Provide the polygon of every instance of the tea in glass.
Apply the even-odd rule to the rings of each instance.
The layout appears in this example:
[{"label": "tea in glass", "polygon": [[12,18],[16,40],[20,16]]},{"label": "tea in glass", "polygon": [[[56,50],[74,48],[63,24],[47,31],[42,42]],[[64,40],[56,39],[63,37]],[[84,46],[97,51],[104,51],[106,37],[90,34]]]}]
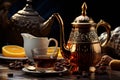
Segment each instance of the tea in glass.
[{"label": "tea in glass", "polygon": [[57,52],[55,53],[49,53],[45,52],[47,53],[45,54],[42,53],[43,50],[39,48],[34,48],[32,51],[33,59],[35,63],[36,70],[38,70],[38,71],[42,69],[51,68],[53,68],[55,63],[56,62],[58,53]]}]

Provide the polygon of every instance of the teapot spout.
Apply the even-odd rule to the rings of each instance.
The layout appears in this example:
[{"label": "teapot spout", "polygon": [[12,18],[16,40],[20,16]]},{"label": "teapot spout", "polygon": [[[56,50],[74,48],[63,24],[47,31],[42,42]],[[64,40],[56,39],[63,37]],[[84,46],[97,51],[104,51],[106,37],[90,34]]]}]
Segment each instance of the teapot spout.
[{"label": "teapot spout", "polygon": [[50,31],[52,25],[55,19],[56,18],[60,26],[60,47],[62,55],[66,60],[68,58],[69,60],[71,53],[69,49],[67,49],[66,43],[65,45],[64,32],[64,24],[62,19],[60,15],[58,14],[60,13],[54,13],[54,15],[53,13],[51,17],[49,17],[49,19],[44,22],[44,23],[40,25],[41,27],[40,31],[42,32],[40,33],[47,35]]},{"label": "teapot spout", "polygon": [[40,25],[40,33],[43,35],[41,36],[45,36],[49,34],[51,30],[51,27],[54,21],[55,15],[55,13],[51,15],[48,19],[49,20],[47,20],[41,24]]},{"label": "teapot spout", "polygon": [[62,56],[66,59],[70,59],[71,53],[69,49],[69,47],[68,49],[65,41],[64,30],[64,24],[62,19],[60,15],[58,14],[57,13],[56,17],[59,22],[60,26],[60,48]]}]

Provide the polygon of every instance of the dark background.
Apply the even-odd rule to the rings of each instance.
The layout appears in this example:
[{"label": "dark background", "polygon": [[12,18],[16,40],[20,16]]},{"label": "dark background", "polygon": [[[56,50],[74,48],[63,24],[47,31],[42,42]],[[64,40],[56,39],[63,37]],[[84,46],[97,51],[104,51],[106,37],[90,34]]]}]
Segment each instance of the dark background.
[{"label": "dark background", "polygon": [[[75,18],[81,15],[81,7],[84,1],[85,2],[87,3],[87,14],[90,18],[91,16],[95,22],[95,23],[99,22],[100,19],[102,19],[107,22],[111,25],[111,30],[119,26],[120,24],[120,15],[119,17],[120,13],[119,9],[120,7],[120,3],[118,1],[120,0],[114,1],[116,0],[33,0],[32,3],[32,5],[35,11],[37,11],[40,15],[41,16],[47,20],[53,13],[59,13],[61,16],[64,22],[65,34],[66,41],[69,37],[69,34],[71,30],[72,26],[71,27],[71,22],[73,22]],[[8,18],[9,18],[18,11],[22,9],[25,5],[26,4],[26,0],[0,0],[0,4],[1,4],[5,1],[7,1],[11,2],[12,5],[11,6],[9,9]],[[54,37],[59,40],[59,27],[57,23],[55,23],[54,22],[53,27],[51,31],[50,37]],[[99,29],[100,33],[104,32],[104,29]]]},{"label": "dark background", "polygon": [[[85,2],[87,3],[87,14],[88,16],[93,18],[93,19],[96,23],[101,19],[102,19],[111,24],[112,28],[119,26],[120,24],[119,22],[120,16],[119,17],[120,13],[119,9],[120,7],[120,3],[118,1],[110,0],[109,1],[105,0],[68,0],[70,1],[64,0],[33,0],[32,3],[34,9],[39,12],[39,13],[42,17],[46,19],[54,13],[56,12],[60,13],[61,16],[66,24],[64,25],[67,26],[72,23],[74,19],[81,14],[81,7],[84,1]],[[23,8],[25,6],[26,2],[26,0],[11,0],[12,5],[9,11],[9,17],[10,17],[19,10]],[[11,1],[9,0],[7,0],[9,1]]]},{"label": "dark background", "polygon": [[[120,24],[119,20],[120,18],[120,13],[119,9],[120,7],[120,3],[118,1],[108,0],[110,1],[106,0],[68,0],[70,1],[64,0],[33,0],[32,3],[34,10],[36,10],[40,15],[41,16],[46,19],[47,19],[54,13],[58,12],[61,16],[64,22],[65,26],[65,31],[66,29],[68,33],[69,33],[71,29],[71,22],[73,22],[75,18],[81,14],[81,7],[84,1],[85,2],[87,3],[87,14],[88,16],[93,18],[93,19],[96,23],[99,22],[100,19],[102,19],[110,24],[112,29],[114,29],[114,28],[119,26]],[[26,0],[12,0],[14,1],[10,0],[12,1],[12,5],[9,11],[9,12],[8,16],[10,17],[19,10],[23,8],[25,6],[26,2]]]},{"label": "dark background", "polygon": [[[64,26],[70,25],[72,21],[73,23],[74,18],[75,18],[81,14],[81,7],[84,1],[85,2],[87,3],[87,14],[88,16],[93,18],[93,19],[96,23],[101,19],[102,19],[111,24],[112,28],[113,28],[120,25],[119,18],[120,20],[120,13],[119,9],[120,7],[120,3],[117,1],[111,0],[107,1],[109,0],[68,0],[70,1],[64,0],[33,0],[32,3],[34,9],[39,12],[39,13],[42,17],[47,19],[50,16],[55,12],[56,12],[60,13],[61,17],[62,17],[65,23],[69,23]],[[23,8],[25,5],[26,4],[26,0],[7,0],[11,2],[12,2],[12,6],[10,8],[9,13],[9,17],[10,17],[19,10]]]}]

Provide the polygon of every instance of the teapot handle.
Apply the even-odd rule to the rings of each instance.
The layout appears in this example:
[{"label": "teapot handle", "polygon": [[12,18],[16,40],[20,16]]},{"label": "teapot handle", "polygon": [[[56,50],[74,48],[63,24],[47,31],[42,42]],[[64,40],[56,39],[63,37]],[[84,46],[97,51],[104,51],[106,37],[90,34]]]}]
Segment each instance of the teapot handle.
[{"label": "teapot handle", "polygon": [[96,31],[100,25],[101,26],[105,27],[105,28],[107,32],[107,38],[101,45],[101,46],[105,46],[108,42],[110,38],[111,34],[111,28],[110,24],[104,21],[105,20],[100,20],[97,25],[96,27]]}]

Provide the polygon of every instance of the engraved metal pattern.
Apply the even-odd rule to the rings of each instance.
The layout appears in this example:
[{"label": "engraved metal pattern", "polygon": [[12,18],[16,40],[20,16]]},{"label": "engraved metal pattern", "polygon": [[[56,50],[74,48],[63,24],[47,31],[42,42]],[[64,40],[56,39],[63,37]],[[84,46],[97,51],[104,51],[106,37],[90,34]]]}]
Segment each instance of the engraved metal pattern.
[{"label": "engraved metal pattern", "polygon": [[[13,24],[14,22],[14,26],[12,28],[18,31],[22,31],[21,32],[26,30],[23,29],[27,28],[25,29],[31,29],[31,30],[35,28],[39,28],[40,27],[39,23],[40,25],[40,21],[38,16],[36,17],[31,17],[27,16],[29,17],[19,16],[20,17],[16,16],[13,16],[12,19]],[[16,26],[17,26],[17,27],[16,28]]]},{"label": "engraved metal pattern", "polygon": [[83,42],[81,43],[86,42],[99,42],[98,36],[97,36],[96,32],[92,30],[88,32],[81,32],[78,30],[73,30],[72,28],[72,31],[70,35],[69,41],[76,43],[77,42],[78,43]]}]

